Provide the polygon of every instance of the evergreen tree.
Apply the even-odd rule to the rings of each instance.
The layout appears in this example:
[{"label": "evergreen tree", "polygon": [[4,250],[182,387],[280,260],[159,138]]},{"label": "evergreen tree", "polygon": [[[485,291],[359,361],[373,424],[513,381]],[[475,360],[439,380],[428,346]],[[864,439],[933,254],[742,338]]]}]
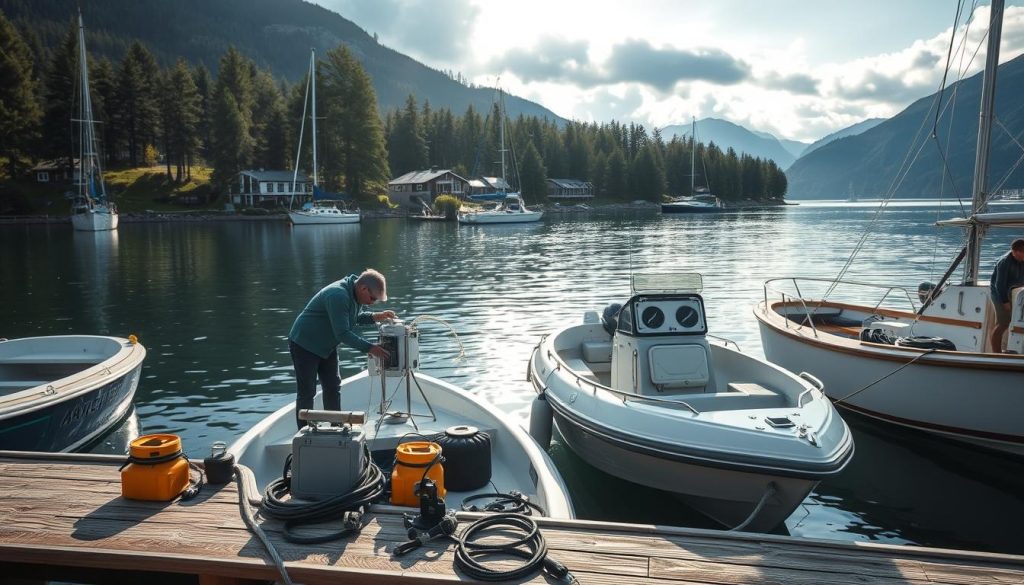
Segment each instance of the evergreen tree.
[{"label": "evergreen tree", "polygon": [[405,109],[396,115],[389,141],[389,162],[392,176],[399,176],[411,171],[423,169],[428,166],[428,153],[427,144],[424,134],[424,128],[418,113],[415,97],[410,94],[407,98]]},{"label": "evergreen tree", "polygon": [[323,142],[330,147],[331,156],[324,164],[325,177],[339,185],[354,197],[359,198],[385,193],[389,174],[382,123],[377,107],[377,99],[369,76],[346,47],[340,46],[328,53],[325,65],[320,70],[325,104]]},{"label": "evergreen tree", "polygon": [[[196,88],[200,112],[197,124],[197,133],[200,144],[196,155],[204,159],[208,158],[210,145],[212,140],[210,131],[211,125],[213,82],[209,70],[201,63],[192,70],[193,82]],[[189,161],[190,167],[195,161]]]},{"label": "evergreen tree", "polygon": [[90,71],[90,82],[92,89],[92,102],[95,120],[104,120],[107,123],[97,125],[95,129],[102,148],[102,154],[107,165],[117,159],[117,146],[120,135],[116,118],[114,114],[117,110],[117,76],[113,64],[105,57],[91,64]]},{"label": "evergreen tree", "polygon": [[0,11],[0,157],[6,157],[8,162],[8,177],[16,180],[21,157],[26,155],[38,136],[42,113],[38,100],[36,82],[33,77],[31,51],[13,26]]},{"label": "evergreen tree", "polygon": [[211,181],[216,189],[227,192],[237,177],[238,173],[246,167],[251,157],[252,148],[247,119],[242,113],[229,89],[224,85],[219,84],[215,93],[211,132],[212,140],[212,147],[209,161],[213,168]]},{"label": "evergreen tree", "polygon": [[156,142],[160,116],[156,84],[159,79],[159,69],[152,54],[136,40],[131,46],[123,59],[118,73],[117,112],[118,126],[122,130],[129,163],[133,166],[137,166],[144,160],[146,147]]},{"label": "evergreen tree", "polygon": [[[175,66],[164,75],[161,105],[163,124],[164,150],[168,178],[178,182],[191,177],[189,162],[198,150],[200,144],[199,123],[202,114],[200,97],[190,70],[184,60],[179,59]],[[172,164],[176,170],[172,176]]]},{"label": "evergreen tree", "polygon": [[535,202],[547,199],[547,175],[540,154],[531,142],[527,142],[522,158],[522,163],[519,168],[521,181],[520,189],[524,198]]},{"label": "evergreen tree", "polygon": [[55,48],[48,64],[44,84],[44,113],[41,151],[44,157],[62,160],[66,166],[69,176],[72,172],[76,131],[71,118],[78,117],[75,111],[79,89],[77,37],[77,23],[71,22],[61,43]]},{"label": "evergreen tree", "polygon": [[459,147],[458,158],[465,171],[465,175],[480,176],[483,168],[481,157],[481,148],[483,133],[483,119],[470,104],[462,117],[457,130]]},{"label": "evergreen tree", "polygon": [[620,148],[615,148],[609,156],[608,161],[608,170],[604,181],[605,189],[605,194],[614,198],[622,200],[628,200],[629,196],[627,164],[623,152]]},{"label": "evergreen tree", "polygon": [[649,142],[646,146],[642,147],[632,165],[631,174],[636,196],[647,201],[659,202],[665,191],[666,185],[664,170],[660,164],[660,158],[654,145]]},{"label": "evergreen tree", "polygon": [[286,113],[283,97],[280,90],[268,72],[258,70],[253,78],[253,101],[251,133],[253,137],[254,151],[254,166],[269,169],[282,169],[287,167],[288,151]]}]

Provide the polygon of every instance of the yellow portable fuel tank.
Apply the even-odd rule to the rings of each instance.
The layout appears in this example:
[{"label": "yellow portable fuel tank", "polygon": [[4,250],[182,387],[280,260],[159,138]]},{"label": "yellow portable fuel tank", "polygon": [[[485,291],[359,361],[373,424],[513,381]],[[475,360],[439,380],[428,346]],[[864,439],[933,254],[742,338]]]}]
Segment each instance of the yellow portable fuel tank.
[{"label": "yellow portable fuel tank", "polygon": [[181,441],[178,436],[170,434],[154,434],[141,436],[130,442],[129,461],[121,470],[122,496],[129,499],[156,501],[169,501],[179,496],[189,485],[189,464],[181,449]]},{"label": "yellow portable fuel tank", "polygon": [[424,475],[434,481],[437,487],[437,496],[443,498],[447,492],[444,486],[444,471],[441,461],[442,447],[435,442],[417,441],[401,443],[396,449],[396,455],[395,462],[391,477],[391,503],[395,505],[417,507],[420,503],[419,497],[415,492]]}]

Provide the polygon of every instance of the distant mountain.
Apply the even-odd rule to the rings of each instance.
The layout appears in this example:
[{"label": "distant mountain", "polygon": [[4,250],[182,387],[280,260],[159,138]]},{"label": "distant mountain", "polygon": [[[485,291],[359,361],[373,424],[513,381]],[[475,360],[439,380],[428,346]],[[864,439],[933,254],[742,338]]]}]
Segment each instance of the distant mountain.
[{"label": "distant mountain", "polygon": [[[379,43],[356,24],[325,8],[300,0],[77,0],[0,0],[0,8],[43,58],[61,41],[71,20],[81,4],[90,53],[118,62],[135,38],[145,44],[163,66],[172,65],[180,56],[193,64],[204,63],[215,76],[220,56],[232,45],[276,77],[295,82],[303,76],[307,68],[310,48],[316,48],[320,56],[341,44],[347,45],[372,78],[382,112],[403,107],[408,94],[414,94],[420,106],[428,99],[433,108],[445,107],[460,116],[471,103],[477,111],[487,114],[493,103],[494,89],[467,87],[449,77]],[[551,111],[536,103],[513,96],[506,96],[506,108],[512,117],[521,114],[563,121]],[[437,42],[445,42],[441,34]]]},{"label": "distant mountain", "polygon": [[[714,118],[706,118],[697,121],[697,142],[707,143],[712,142],[724,151],[731,147],[739,153],[745,153],[755,157],[774,160],[780,168],[785,169],[795,161],[796,156],[773,136],[766,133],[754,132],[728,121]],[[665,141],[670,140],[673,136],[688,137],[691,131],[691,124],[667,126],[660,131]]]},{"label": "distant mountain", "polygon": [[[940,121],[936,139],[932,139],[915,155],[921,142],[920,134],[929,136],[934,115],[934,95],[918,100],[897,115],[858,135],[841,138],[823,146],[799,159],[786,173],[789,183],[787,198],[846,198],[851,190],[860,197],[880,196],[889,193],[905,160],[913,160],[910,170],[894,189],[896,197],[931,197],[954,194],[969,198],[973,175],[982,75],[978,73],[943,92],[944,101],[955,95],[957,100],[956,115],[950,122],[948,116]],[[995,188],[1018,161],[1022,151],[1013,140],[1024,131],[1024,100],[1018,99],[1024,90],[1024,55],[1000,65],[997,77],[996,114],[999,124],[992,131],[989,183]],[[1024,187],[1024,168],[1016,168],[1002,186],[1008,188]],[[943,187],[944,176],[953,178],[953,184]]]},{"label": "distant mountain", "polygon": [[830,134],[808,145],[801,153],[797,155],[798,157],[806,155],[823,146],[840,138],[860,134],[876,126],[885,121],[885,118],[870,118]]},{"label": "distant mountain", "polygon": [[795,157],[798,158],[803,154],[810,145],[806,142],[798,141],[780,138],[776,138],[782,146]]}]

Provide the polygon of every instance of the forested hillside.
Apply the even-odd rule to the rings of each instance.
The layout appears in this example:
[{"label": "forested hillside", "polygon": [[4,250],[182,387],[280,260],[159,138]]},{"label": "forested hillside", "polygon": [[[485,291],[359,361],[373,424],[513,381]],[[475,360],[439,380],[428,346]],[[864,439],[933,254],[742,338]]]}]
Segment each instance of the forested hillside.
[{"label": "forested hillside", "polygon": [[[87,44],[94,55],[118,62],[135,40],[146,46],[160,66],[170,67],[180,58],[193,65],[204,64],[215,77],[221,56],[232,46],[274,77],[295,82],[303,78],[311,47],[323,53],[340,45],[346,46],[371,77],[382,112],[402,108],[409,93],[421,101],[463,113],[470,104],[484,112],[493,100],[493,89],[468,86],[455,80],[459,75],[437,71],[382,45],[361,28],[336,13],[302,0],[87,0],[0,0],[0,9],[19,31],[30,31],[25,40],[45,63],[63,38],[68,25],[80,4],[85,18]],[[535,103],[509,95],[506,104],[511,115],[523,114],[558,119],[554,113]]]},{"label": "forested hillside", "polygon": [[[189,63],[184,57],[164,66],[145,42],[136,40],[111,57],[89,53],[91,91],[98,128],[97,146],[107,167],[149,166],[162,159],[167,179],[177,184],[191,180],[193,165],[212,166],[211,194],[223,195],[236,184],[238,171],[251,168],[292,169],[299,138],[305,103],[309,52],[305,53],[301,77],[294,83],[278,78],[231,45],[217,59],[213,74],[203,63]],[[343,43],[317,54],[319,176],[327,189],[343,190],[367,203],[384,194],[389,178],[432,166],[450,168],[466,177],[499,175],[499,112],[494,90],[487,90],[488,104],[479,110],[471,103],[462,111],[428,101],[413,92],[405,95],[402,109],[380,112],[373,82],[350,44]],[[597,195],[614,199],[660,201],[664,195],[689,194],[691,149],[702,162],[702,182],[726,200],[782,198],[786,190],[786,177],[775,163],[679,138],[665,143],[657,131],[650,133],[641,125],[616,123],[588,124],[520,114],[507,122],[506,142],[518,173],[508,178],[532,202],[546,198],[546,178],[578,178],[593,183]],[[0,107],[0,152],[8,179],[18,180],[33,161],[59,159],[70,170],[77,124],[72,121],[79,102],[77,28],[69,19],[53,49],[32,51],[36,31],[22,31],[0,13],[0,46],[10,58],[3,62],[3,78],[12,80],[0,88],[0,103],[22,105],[23,114],[11,117]],[[303,141],[302,170],[309,172],[309,134]]]}]

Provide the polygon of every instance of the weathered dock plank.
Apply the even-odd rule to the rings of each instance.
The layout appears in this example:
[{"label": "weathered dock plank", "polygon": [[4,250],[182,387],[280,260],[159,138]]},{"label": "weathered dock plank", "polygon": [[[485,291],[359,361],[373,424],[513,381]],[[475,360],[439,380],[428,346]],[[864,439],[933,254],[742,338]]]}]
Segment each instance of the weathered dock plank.
[{"label": "weathered dock plank", "polygon": [[[240,514],[238,485],[208,486],[194,500],[163,503],[121,499],[117,457],[0,453],[0,565],[23,575],[57,566],[81,571],[87,576],[137,571],[165,574],[198,575],[203,585],[224,585],[276,579],[280,576],[264,546],[248,529]],[[945,584],[1024,584],[1024,556],[791,538],[780,536],[574,520],[539,519],[551,557],[567,565],[582,583],[625,585],[636,583],[776,583],[789,585],[881,583]],[[302,545],[285,542],[280,521],[260,519],[260,524],[282,558],[293,582],[430,583],[467,580],[454,569],[454,545],[439,539],[401,558],[391,553],[406,538],[399,508],[376,506],[360,535],[323,544]],[[301,529],[304,533],[321,534],[337,529],[329,523]],[[539,575],[522,583],[548,583]],[[464,525],[480,515],[460,516]]]}]

